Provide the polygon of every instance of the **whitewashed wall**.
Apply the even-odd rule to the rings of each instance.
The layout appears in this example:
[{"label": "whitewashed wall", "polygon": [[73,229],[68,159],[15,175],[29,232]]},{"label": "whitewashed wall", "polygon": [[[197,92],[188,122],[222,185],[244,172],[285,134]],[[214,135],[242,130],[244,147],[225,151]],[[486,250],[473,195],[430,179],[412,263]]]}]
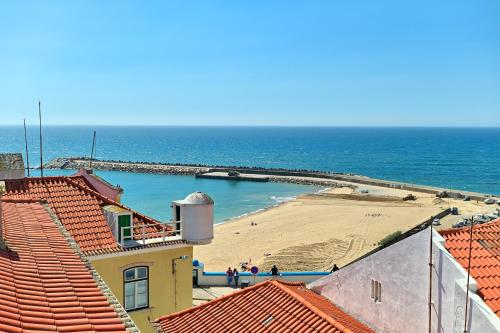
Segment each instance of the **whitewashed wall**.
[{"label": "whitewashed wall", "polygon": [[[346,267],[328,276],[311,283],[308,287],[328,298],[359,319],[367,323],[380,332],[389,333],[419,333],[428,331],[429,247],[430,229],[427,229]],[[432,332],[446,333],[450,332],[454,333],[463,332],[465,297],[465,284],[467,273],[442,246],[443,239],[434,231],[433,236],[433,289]],[[498,318],[472,290],[470,313],[470,333],[500,332],[500,322]],[[382,287],[381,302],[375,302],[371,297],[371,279],[380,282]]]}]

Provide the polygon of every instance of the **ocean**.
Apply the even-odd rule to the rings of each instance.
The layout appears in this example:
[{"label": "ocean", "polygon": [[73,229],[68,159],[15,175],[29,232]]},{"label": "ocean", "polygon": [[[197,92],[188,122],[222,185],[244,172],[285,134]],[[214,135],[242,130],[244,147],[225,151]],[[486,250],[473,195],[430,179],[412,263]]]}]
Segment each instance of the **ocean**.
[{"label": "ocean", "polygon": [[[79,156],[90,156],[93,129],[97,131],[96,158],[133,161],[267,167],[318,170],[359,174],[377,178],[472,191],[500,194],[500,128],[393,128],[321,127],[317,128],[301,127],[163,127],[87,126],[44,126],[43,131],[44,162],[56,157]],[[123,199],[134,208],[142,209],[154,216],[164,216],[157,210],[168,208],[170,199],[176,199],[196,190],[226,194],[229,200],[221,199],[220,209],[232,198],[241,202],[216,217],[218,221],[271,205],[277,201],[271,197],[290,197],[305,192],[316,191],[317,187],[287,184],[273,184],[233,183],[219,180],[187,180],[180,176],[149,175],[103,172],[105,178],[124,187],[126,192]],[[0,152],[24,152],[24,136],[22,126],[0,126]],[[39,165],[38,127],[28,127],[29,154],[31,166]],[[162,182],[172,195],[159,195],[148,184]],[[149,204],[157,208],[147,208]]]}]

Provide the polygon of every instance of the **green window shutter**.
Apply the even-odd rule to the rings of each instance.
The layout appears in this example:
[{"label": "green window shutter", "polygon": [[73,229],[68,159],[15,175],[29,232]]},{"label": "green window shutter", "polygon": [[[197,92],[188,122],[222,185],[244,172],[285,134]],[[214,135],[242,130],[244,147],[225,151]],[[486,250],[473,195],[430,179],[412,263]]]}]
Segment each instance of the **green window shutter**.
[{"label": "green window shutter", "polygon": [[[121,229],[124,227],[130,227],[131,225],[131,219],[130,215],[123,215],[118,217],[119,232],[118,234],[119,242],[121,242]],[[124,240],[131,239],[132,237],[132,230],[130,229],[126,229],[123,231],[124,239]]]}]

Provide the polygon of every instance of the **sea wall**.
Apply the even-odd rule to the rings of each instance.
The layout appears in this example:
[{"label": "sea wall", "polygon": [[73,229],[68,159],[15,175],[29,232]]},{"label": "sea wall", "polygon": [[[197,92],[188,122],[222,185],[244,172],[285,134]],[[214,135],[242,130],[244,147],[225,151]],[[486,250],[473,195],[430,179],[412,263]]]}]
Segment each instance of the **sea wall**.
[{"label": "sea wall", "polygon": [[[468,197],[472,200],[477,200],[481,201],[490,196],[482,193],[454,190],[378,179],[357,175],[343,173],[329,172],[310,170],[292,170],[288,169],[232,166],[217,166],[194,164],[176,164],[141,162],[120,161],[106,160],[93,160],[92,165],[94,169],[130,172],[150,173],[180,175],[193,175],[210,172],[221,172],[236,171],[240,173],[265,175],[269,177],[269,181],[336,187],[345,186],[367,185],[412,191],[437,195],[446,192],[445,195],[449,197],[460,198]],[[59,169],[71,169],[88,168],[90,165],[90,159],[81,157],[73,157],[69,158],[57,158],[44,165],[44,168]],[[338,183],[343,182],[351,183],[351,185],[344,183]]]},{"label": "sea wall", "polygon": [[[92,168],[99,170],[118,171],[124,172],[162,174],[177,175],[197,175],[209,172],[227,172],[231,170],[235,170],[241,173],[259,174],[268,176],[269,181],[275,182],[334,187],[344,187],[349,185],[339,183],[333,179],[329,179],[319,176],[319,171],[295,171],[280,169],[267,169],[244,167],[228,167],[190,164],[172,164],[141,162],[136,162],[105,160],[92,160]],[[90,167],[90,160],[87,158],[80,158],[56,158],[45,164],[43,168],[50,169],[77,169]]]}]

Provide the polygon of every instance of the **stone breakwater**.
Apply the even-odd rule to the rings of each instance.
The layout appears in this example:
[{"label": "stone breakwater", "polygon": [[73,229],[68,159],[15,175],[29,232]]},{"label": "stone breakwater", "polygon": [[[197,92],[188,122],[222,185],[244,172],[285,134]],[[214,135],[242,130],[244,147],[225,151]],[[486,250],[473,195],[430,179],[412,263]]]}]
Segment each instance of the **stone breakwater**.
[{"label": "stone breakwater", "polygon": [[[92,160],[92,168],[99,170],[120,171],[124,172],[145,173],[180,175],[193,175],[206,172],[211,169],[203,166],[185,165],[159,164],[138,162],[112,161],[108,161]],[[44,168],[49,169],[69,169],[90,168],[90,160],[81,158],[57,158],[44,165]]]},{"label": "stone breakwater", "polygon": [[[333,187],[356,187],[352,185],[340,183],[332,179],[318,178],[320,172],[297,170],[275,169],[268,169],[244,167],[231,167],[200,165],[188,165],[155,163],[135,162],[104,160],[92,160],[92,168],[99,170],[118,171],[124,172],[162,174],[177,175],[193,175],[216,171],[226,172],[230,170],[235,170],[241,173],[264,174],[268,176],[271,182],[287,183]],[[90,168],[90,160],[87,158],[56,158],[45,164],[43,168],[50,169],[69,169]]]},{"label": "stone breakwater", "polygon": [[[442,195],[444,192],[445,197],[460,198],[468,197],[472,200],[479,200],[481,201],[491,196],[481,193],[471,192],[455,190],[377,179],[364,176],[349,174],[307,170],[270,169],[255,167],[227,166],[218,166],[187,164],[174,164],[143,162],[136,162],[105,160],[92,160],[92,167],[99,170],[105,170],[129,172],[180,175],[194,175],[209,172],[223,172],[236,171],[242,174],[257,174],[269,176],[269,181],[276,182],[315,185],[330,187],[348,187],[355,188],[359,186],[366,185],[397,189],[431,194]],[[89,158],[77,157],[69,158],[57,158],[44,165],[44,168],[51,169],[70,169],[89,168],[90,162]]]}]

